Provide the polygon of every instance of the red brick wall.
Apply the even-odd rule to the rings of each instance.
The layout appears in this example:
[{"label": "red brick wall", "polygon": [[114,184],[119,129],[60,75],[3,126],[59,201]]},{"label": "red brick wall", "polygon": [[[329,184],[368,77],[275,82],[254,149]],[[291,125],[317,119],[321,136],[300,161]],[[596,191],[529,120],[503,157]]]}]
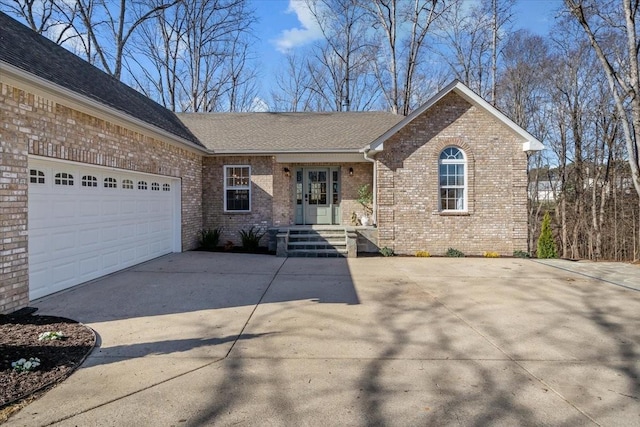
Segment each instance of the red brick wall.
[{"label": "red brick wall", "polygon": [[[443,255],[450,246],[469,255],[481,255],[488,250],[511,256],[514,250],[526,250],[527,225],[526,220],[526,155],[522,150],[522,140],[513,131],[482,109],[473,106],[454,93],[450,93],[423,114],[415,119],[385,143],[385,151],[377,155],[378,167],[378,219],[380,247],[388,246],[400,254],[414,254],[419,250],[427,250],[436,255]],[[467,184],[468,212],[459,214],[440,213],[438,202],[438,161],[441,150],[450,145],[460,147],[467,156]]]},{"label": "red brick wall", "polygon": [[0,180],[0,230],[2,234],[0,241],[0,313],[11,312],[28,304],[27,176],[28,172],[27,154],[182,178],[182,249],[187,250],[197,247],[198,233],[202,225],[201,195],[202,191],[202,155],[125,127],[79,111],[43,96],[36,95],[25,90],[0,83],[0,139],[1,143]]}]

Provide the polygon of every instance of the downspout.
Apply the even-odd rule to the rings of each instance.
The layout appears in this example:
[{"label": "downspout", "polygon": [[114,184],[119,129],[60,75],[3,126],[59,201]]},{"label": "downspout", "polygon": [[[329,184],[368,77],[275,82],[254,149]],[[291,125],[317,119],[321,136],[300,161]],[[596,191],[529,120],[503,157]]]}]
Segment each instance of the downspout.
[{"label": "downspout", "polygon": [[369,157],[370,149],[366,149],[363,153],[365,160],[373,163],[373,173],[372,196],[372,202],[373,216],[372,221],[373,225],[377,226],[377,163],[374,158]]}]

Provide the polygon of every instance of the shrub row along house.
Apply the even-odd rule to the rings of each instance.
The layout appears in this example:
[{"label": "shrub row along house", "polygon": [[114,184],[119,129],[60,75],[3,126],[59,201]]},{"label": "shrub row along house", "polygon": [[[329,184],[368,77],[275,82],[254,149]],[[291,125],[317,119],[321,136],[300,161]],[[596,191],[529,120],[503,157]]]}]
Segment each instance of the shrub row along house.
[{"label": "shrub row along house", "polygon": [[357,199],[364,184],[372,190],[373,227],[341,228],[345,234],[365,236],[372,247],[387,247],[402,255],[424,250],[440,255],[452,246],[474,255],[489,250],[510,256],[514,250],[526,250],[527,152],[543,149],[542,144],[458,81],[451,83],[408,117],[379,112],[317,113],[175,114],[8,17],[0,13],[0,313],[7,313],[23,307],[31,300],[168,253],[196,249],[201,229],[222,227],[222,241],[238,242],[238,231],[254,227],[274,230],[265,236],[285,256],[290,248],[289,230],[297,225],[349,226],[363,210]]}]

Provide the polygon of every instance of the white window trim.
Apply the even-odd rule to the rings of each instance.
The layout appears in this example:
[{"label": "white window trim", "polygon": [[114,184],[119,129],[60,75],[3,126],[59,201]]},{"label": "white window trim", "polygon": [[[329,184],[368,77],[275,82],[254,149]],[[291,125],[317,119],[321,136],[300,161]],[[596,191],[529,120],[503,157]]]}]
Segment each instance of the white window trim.
[{"label": "white window trim", "polygon": [[[464,150],[457,146],[453,145],[442,148],[438,156],[438,210],[442,213],[468,213],[468,177],[469,173],[467,156]],[[441,191],[443,187],[440,183],[440,164],[463,164],[464,168],[464,182],[462,190],[463,190],[463,205],[462,209],[442,209]],[[462,161],[454,160],[442,160],[440,157],[444,151],[449,148],[454,148],[460,151],[463,157]],[[460,188],[457,186],[445,186],[445,188]]]},{"label": "white window trim", "polygon": [[[223,180],[224,180],[223,191],[223,206],[224,212],[233,213],[250,213],[252,206],[251,173],[251,165],[224,165]],[[249,206],[248,210],[227,210],[227,190],[249,190]],[[249,183],[248,187],[242,186],[228,186],[227,183],[228,171],[232,168],[248,168],[248,173]]]}]

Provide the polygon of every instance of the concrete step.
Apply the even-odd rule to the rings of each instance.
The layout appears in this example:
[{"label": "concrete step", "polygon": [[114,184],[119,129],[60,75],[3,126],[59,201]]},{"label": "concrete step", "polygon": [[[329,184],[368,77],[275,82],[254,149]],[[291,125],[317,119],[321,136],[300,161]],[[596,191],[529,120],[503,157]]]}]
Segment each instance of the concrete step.
[{"label": "concrete step", "polygon": [[305,241],[297,242],[289,242],[288,250],[295,250],[300,249],[311,250],[334,249],[346,249],[346,241],[343,240],[342,242],[309,242]]},{"label": "concrete step", "polygon": [[318,258],[341,257],[347,257],[347,249],[317,249],[313,250],[301,249],[296,249],[294,250],[289,250],[287,254],[288,257],[309,257]]},{"label": "concrete step", "polygon": [[342,227],[332,226],[314,226],[312,227],[305,227],[288,229],[288,240],[287,255],[291,257],[345,257],[348,255],[347,246],[347,238],[346,229]]},{"label": "concrete step", "polygon": [[342,235],[343,236],[333,236],[329,237],[317,236],[297,236],[289,236],[289,243],[300,242],[311,242],[326,243],[333,244],[333,243],[337,244],[346,243],[346,236]]}]

